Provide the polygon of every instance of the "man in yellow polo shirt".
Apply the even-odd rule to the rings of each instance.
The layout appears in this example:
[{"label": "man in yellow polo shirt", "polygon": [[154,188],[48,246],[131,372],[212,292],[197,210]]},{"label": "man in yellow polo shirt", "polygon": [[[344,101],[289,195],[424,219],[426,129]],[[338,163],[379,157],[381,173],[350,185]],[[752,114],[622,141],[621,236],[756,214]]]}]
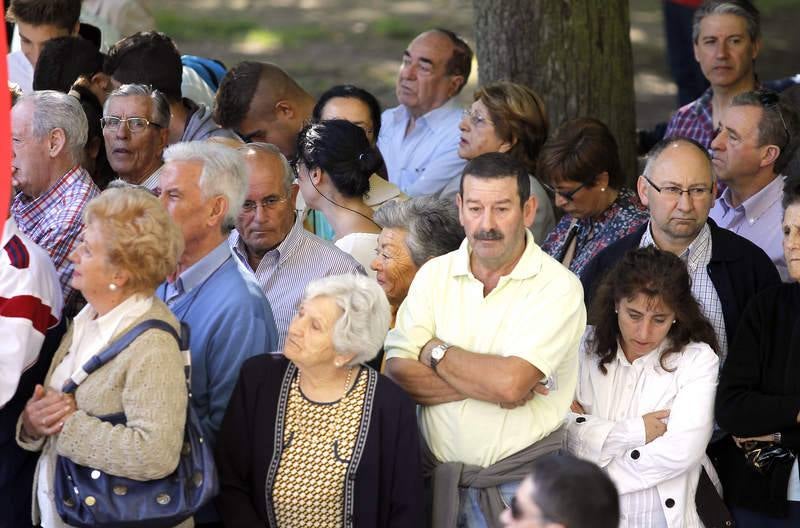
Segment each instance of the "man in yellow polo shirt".
[{"label": "man in yellow polo shirt", "polygon": [[[387,374],[420,403],[419,426],[428,447],[426,464],[433,467],[433,528],[459,526],[473,527],[492,526],[535,459],[559,449],[561,442],[561,425],[572,401],[577,378],[577,351],[586,320],[581,284],[573,274],[538,248],[526,226],[532,222],[538,204],[530,192],[527,170],[505,154],[491,153],[474,158],[464,169],[457,205],[467,237],[458,250],[430,261],[418,271],[386,342]],[[536,388],[545,382],[550,391]]]}]

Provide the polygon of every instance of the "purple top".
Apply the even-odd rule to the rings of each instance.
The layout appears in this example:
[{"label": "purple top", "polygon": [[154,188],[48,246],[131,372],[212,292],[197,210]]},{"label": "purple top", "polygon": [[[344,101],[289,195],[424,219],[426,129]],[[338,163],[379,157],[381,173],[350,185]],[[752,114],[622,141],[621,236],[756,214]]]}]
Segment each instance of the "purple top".
[{"label": "purple top", "polygon": [[717,200],[709,215],[720,227],[728,229],[752,242],[763,249],[774,263],[783,281],[790,282],[787,264],[785,260],[782,243],[783,238],[782,227],[783,212],[782,204],[784,177],[779,176],[759,191],[736,207],[732,207],[729,188],[725,190]]},{"label": "purple top", "polygon": [[[587,264],[601,251],[609,245],[635,231],[649,220],[649,212],[641,203],[635,193],[626,188],[622,188],[614,202],[597,217],[588,217],[574,221],[578,233],[574,236],[577,240],[575,252],[568,268],[579,277]],[[564,215],[554,229],[548,235],[541,247],[547,254],[560,261],[566,248],[569,233],[574,219],[569,215]]]}]

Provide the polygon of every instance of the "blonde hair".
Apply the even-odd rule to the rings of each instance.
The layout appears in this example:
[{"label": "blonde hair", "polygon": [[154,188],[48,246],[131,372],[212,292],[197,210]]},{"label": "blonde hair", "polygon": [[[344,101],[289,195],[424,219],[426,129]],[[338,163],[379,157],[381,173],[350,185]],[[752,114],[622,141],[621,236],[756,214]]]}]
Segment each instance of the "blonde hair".
[{"label": "blonde hair", "polygon": [[84,213],[84,222],[87,226],[95,223],[104,235],[109,261],[112,265],[121,267],[130,274],[128,288],[135,292],[151,292],[176,269],[178,259],[184,250],[184,240],[181,232],[157,198],[145,189],[134,187],[118,187],[108,189],[99,196],[89,202]]}]

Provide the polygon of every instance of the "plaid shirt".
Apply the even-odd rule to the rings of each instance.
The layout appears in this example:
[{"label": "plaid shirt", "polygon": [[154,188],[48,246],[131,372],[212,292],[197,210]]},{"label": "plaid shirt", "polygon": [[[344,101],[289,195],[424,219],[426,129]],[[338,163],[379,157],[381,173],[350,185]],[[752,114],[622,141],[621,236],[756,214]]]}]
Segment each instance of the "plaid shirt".
[{"label": "plaid shirt", "polygon": [[679,136],[687,137],[695,140],[709,150],[711,143],[715,136],[715,129],[712,116],[712,103],[713,91],[709,87],[698,99],[680,108],[672,117],[669,123],[664,137]]},{"label": "plaid shirt", "polygon": [[73,251],[83,227],[82,214],[88,201],[97,196],[99,192],[86,170],[79,166],[75,166],[63,176],[43,194],[36,198],[30,198],[20,193],[14,197],[11,208],[11,214],[22,232],[29,236],[33,241],[48,252],[58,272],[64,298],[64,315],[75,316],[81,296],[71,287],[70,282],[74,267],[67,257]]}]

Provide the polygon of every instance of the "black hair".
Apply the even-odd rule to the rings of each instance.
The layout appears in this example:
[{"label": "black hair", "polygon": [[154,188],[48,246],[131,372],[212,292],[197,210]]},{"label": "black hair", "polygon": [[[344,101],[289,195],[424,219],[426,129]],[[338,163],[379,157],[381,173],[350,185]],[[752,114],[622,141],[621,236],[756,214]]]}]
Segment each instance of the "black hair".
[{"label": "black hair", "polygon": [[237,129],[246,116],[258,86],[265,64],[254,61],[243,61],[233,67],[226,73],[221,82],[215,98],[214,111],[214,120],[223,128]]},{"label": "black hair", "polygon": [[320,120],[323,109],[330,100],[334,98],[346,98],[359,100],[365,104],[368,108],[372,122],[373,131],[373,135],[376,139],[379,134],[381,126],[381,109],[380,104],[373,94],[362,88],[348,84],[334,86],[324,92],[319,98],[312,112],[312,118],[316,121]]},{"label": "black hair", "polygon": [[517,182],[518,193],[520,200],[520,205],[523,206],[530,196],[530,178],[525,166],[519,160],[506,153],[493,152],[483,154],[474,158],[467,163],[463,170],[460,182],[459,192],[463,200],[464,188],[464,180],[466,176],[482,179],[515,178]]},{"label": "black hair", "polygon": [[452,56],[448,60],[446,64],[446,73],[453,76],[458,75],[462,76],[463,80],[456,92],[457,95],[466,84],[470,75],[473,56],[473,51],[465,40],[449,29],[438,27],[432,30],[447,37],[454,47]]},{"label": "black hair", "polygon": [[800,175],[792,175],[786,179],[784,186],[782,204],[785,211],[790,205],[800,204]]},{"label": "black hair", "polygon": [[618,492],[613,482],[604,471],[591,462],[568,455],[549,455],[533,461],[531,475],[534,485],[531,499],[539,508],[544,518],[548,521],[561,524],[570,528],[616,528],[619,523],[620,514]]},{"label": "black hair", "polygon": [[163,93],[171,103],[180,100],[182,96],[181,86],[183,69],[180,54],[173,40],[164,33],[153,31],[148,32],[139,32],[124,38],[116,43],[109,49],[107,58],[104,65],[104,71],[122,84],[142,84],[149,85]]},{"label": "black hair", "polygon": [[67,93],[72,85],[79,77],[84,76],[90,78],[95,74],[103,71],[104,55],[97,49],[93,43],[80,37],[67,36],[55,38],[45,42],[34,70],[33,83],[33,90],[54,90]]},{"label": "black hair", "polygon": [[20,22],[34,26],[53,25],[71,32],[79,20],[82,0],[11,0],[10,5],[6,13],[6,19],[11,22]]},{"label": "black hair", "polygon": [[346,120],[334,119],[311,124],[304,127],[297,137],[297,161],[302,163],[309,169],[319,167],[328,175],[337,191],[347,197],[362,197],[370,190],[369,177],[383,164],[379,151],[370,144],[363,129]]}]

